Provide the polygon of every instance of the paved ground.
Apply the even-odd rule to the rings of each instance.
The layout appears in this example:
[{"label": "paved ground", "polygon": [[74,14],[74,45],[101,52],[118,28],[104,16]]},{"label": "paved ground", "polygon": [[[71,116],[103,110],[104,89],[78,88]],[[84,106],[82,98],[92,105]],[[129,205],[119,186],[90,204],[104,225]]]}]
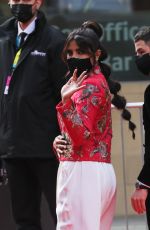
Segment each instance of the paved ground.
[{"label": "paved ground", "polygon": [[140,216],[136,215],[138,216],[134,216],[128,217],[128,220],[127,220],[124,218],[115,218],[114,223],[113,221],[113,226],[111,230],[148,230],[146,222],[146,218],[145,215]]}]

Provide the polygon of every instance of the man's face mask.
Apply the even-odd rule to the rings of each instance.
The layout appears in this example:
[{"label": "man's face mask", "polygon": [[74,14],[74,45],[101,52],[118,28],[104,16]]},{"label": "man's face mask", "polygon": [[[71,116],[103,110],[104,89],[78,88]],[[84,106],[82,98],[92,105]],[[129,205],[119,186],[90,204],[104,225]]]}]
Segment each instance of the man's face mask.
[{"label": "man's face mask", "polygon": [[150,73],[150,53],[147,53],[141,56],[136,56],[135,62],[137,66],[137,67],[141,73],[143,73],[145,75],[149,75]]},{"label": "man's face mask", "polygon": [[32,12],[32,4],[12,4],[10,7],[12,15],[19,21],[24,23],[27,22],[34,16]]},{"label": "man's face mask", "polygon": [[72,75],[75,69],[77,69],[77,73],[78,77],[80,76],[83,71],[85,71],[90,72],[92,68],[92,64],[91,63],[90,58],[78,59],[80,58],[69,58],[71,59],[67,59],[67,62],[69,70],[71,74]]}]

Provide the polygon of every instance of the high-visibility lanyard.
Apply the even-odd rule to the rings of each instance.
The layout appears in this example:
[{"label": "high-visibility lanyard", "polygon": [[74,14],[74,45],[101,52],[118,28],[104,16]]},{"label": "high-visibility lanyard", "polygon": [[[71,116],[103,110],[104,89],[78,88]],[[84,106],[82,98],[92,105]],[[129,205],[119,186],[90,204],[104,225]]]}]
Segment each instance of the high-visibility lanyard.
[{"label": "high-visibility lanyard", "polygon": [[15,70],[20,58],[21,53],[22,49],[19,49],[16,54],[12,65],[12,69],[11,74],[7,76],[6,81],[4,92],[5,95],[7,95],[9,90],[10,84],[14,70]]},{"label": "high-visibility lanyard", "polygon": [[16,54],[13,62],[12,69],[12,74],[17,65],[19,61],[22,49],[19,49]]}]

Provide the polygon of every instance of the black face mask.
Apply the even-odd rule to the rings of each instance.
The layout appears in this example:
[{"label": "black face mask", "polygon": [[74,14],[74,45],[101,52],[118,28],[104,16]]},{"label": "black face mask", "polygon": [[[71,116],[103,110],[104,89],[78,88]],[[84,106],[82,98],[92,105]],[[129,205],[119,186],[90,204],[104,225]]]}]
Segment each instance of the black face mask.
[{"label": "black face mask", "polygon": [[137,66],[137,67],[141,73],[143,73],[145,75],[149,75],[150,73],[150,53],[147,53],[141,56],[136,56],[135,62]]},{"label": "black face mask", "polygon": [[90,72],[92,68],[93,67],[91,63],[90,58],[78,59],[80,58],[69,58],[71,59],[67,59],[67,62],[70,73],[72,75],[75,69],[77,69],[77,72],[78,78],[82,72],[85,71]]},{"label": "black face mask", "polygon": [[32,5],[30,4],[12,4],[10,7],[12,15],[19,21],[24,23],[27,22],[34,16],[32,12]]}]

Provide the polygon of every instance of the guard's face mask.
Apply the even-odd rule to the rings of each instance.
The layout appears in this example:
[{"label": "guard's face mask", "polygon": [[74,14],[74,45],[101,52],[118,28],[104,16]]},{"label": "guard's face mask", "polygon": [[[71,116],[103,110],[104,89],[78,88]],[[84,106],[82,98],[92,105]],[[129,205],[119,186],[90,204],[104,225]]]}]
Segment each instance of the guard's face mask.
[{"label": "guard's face mask", "polygon": [[145,75],[149,75],[150,73],[150,53],[147,53],[141,56],[136,56],[135,61],[136,64],[138,69],[139,69],[139,71]]},{"label": "guard's face mask", "polygon": [[34,15],[32,12],[32,4],[11,4],[10,7],[11,12],[14,17],[20,22],[23,22],[24,23],[29,21]]}]

